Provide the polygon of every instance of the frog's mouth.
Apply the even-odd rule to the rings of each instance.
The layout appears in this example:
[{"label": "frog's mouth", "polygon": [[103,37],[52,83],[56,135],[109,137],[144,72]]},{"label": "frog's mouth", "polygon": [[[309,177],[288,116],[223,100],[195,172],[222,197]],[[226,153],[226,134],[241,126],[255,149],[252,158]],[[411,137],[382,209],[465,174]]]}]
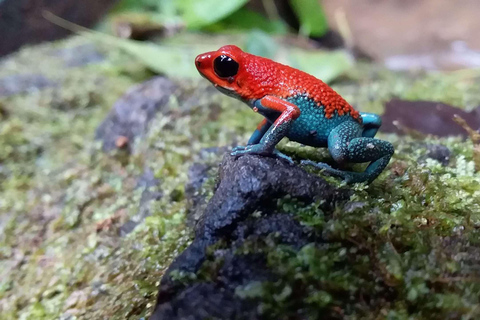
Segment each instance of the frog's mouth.
[{"label": "frog's mouth", "polygon": [[214,83],[214,87],[219,91],[224,94],[231,97],[239,99],[240,97],[237,92],[233,89],[228,88],[220,86]]}]

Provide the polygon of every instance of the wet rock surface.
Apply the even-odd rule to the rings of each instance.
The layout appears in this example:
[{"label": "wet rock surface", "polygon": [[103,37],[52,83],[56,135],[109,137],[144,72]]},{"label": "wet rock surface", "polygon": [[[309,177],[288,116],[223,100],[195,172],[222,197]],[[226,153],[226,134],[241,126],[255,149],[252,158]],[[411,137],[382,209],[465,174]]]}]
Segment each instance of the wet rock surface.
[{"label": "wet rock surface", "polygon": [[102,141],[104,151],[111,151],[120,148],[124,148],[131,152],[134,139],[146,133],[148,125],[154,117],[156,113],[160,111],[166,106],[177,87],[173,82],[163,77],[157,77],[134,87],[116,102],[111,112],[99,127],[96,132],[96,138]]},{"label": "wet rock surface", "polygon": [[190,219],[189,224],[192,225],[196,223],[199,219],[202,214],[207,202],[205,195],[201,195],[201,189],[203,185],[208,178],[208,174],[212,167],[212,166],[207,164],[201,163],[195,163],[189,168],[188,175],[189,181],[185,188],[186,195],[189,200],[189,217]]},{"label": "wet rock surface", "polygon": [[[308,243],[324,241],[312,233],[309,227],[300,224],[296,219],[294,213],[286,211],[277,205],[277,200],[287,195],[305,203],[324,199],[321,206],[327,213],[338,202],[346,199],[349,195],[349,191],[333,187],[319,177],[308,173],[299,167],[293,166],[278,159],[258,156],[244,156],[237,159],[227,154],[220,165],[219,180],[214,194],[195,227],[195,240],[171,265],[162,280],[155,312],[150,319],[259,319],[261,316],[254,299],[242,299],[236,292],[236,288],[267,280],[274,281],[278,276],[269,268],[266,253],[255,249],[239,254],[248,245],[254,246],[257,241],[262,243],[271,237],[276,244],[289,245],[294,250],[298,250]],[[193,168],[201,172],[204,168]]]}]

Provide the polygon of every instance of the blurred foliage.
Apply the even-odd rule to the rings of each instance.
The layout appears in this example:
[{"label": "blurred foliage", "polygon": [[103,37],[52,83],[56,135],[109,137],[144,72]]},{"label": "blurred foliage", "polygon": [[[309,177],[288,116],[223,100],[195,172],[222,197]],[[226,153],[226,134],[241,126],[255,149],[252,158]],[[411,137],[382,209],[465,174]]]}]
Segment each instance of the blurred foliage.
[{"label": "blurred foliage", "polygon": [[288,26],[283,20],[277,19],[268,19],[258,12],[245,8],[241,8],[223,19],[204,28],[206,31],[219,32],[226,30],[232,32],[236,31],[261,30],[270,34],[286,34],[288,31]]},{"label": "blurred foliage", "polygon": [[306,51],[292,48],[289,63],[290,65],[298,69],[305,71],[326,82],[330,82],[348,70],[353,64],[353,58],[349,55],[342,51],[327,52],[323,51]]},{"label": "blurred foliage", "polygon": [[[99,40],[121,48],[130,53],[152,71],[172,77],[196,77],[198,74],[193,63],[194,58],[198,53],[214,50],[225,44],[235,44],[250,53],[273,59],[282,63],[288,64],[312,74],[328,82],[340,75],[352,65],[352,59],[344,52],[300,51],[291,44],[281,44],[277,37],[282,35],[284,39],[292,30],[281,16],[273,0],[260,1],[265,13],[260,9],[253,10],[247,3],[253,4],[254,0],[232,0],[228,1],[206,0],[122,0],[112,11],[110,17],[114,28],[127,23],[141,29],[141,25],[151,27],[152,23],[158,25],[158,29],[164,31],[157,41],[136,41],[132,39],[123,39],[95,33],[92,35]],[[290,0],[289,3],[299,22],[301,36],[318,36],[324,35],[329,27],[320,2],[316,0]],[[181,32],[182,29],[190,32]]]},{"label": "blurred foliage", "polygon": [[[106,43],[121,48],[135,57],[151,71],[172,77],[189,78],[196,77],[198,73],[193,62],[196,55],[200,53],[217,49],[220,45],[216,45],[214,41],[202,41],[192,44],[187,41],[166,41],[160,44],[118,38],[98,33],[86,33],[87,36],[91,36],[99,42]],[[353,60],[349,54],[344,51],[338,51],[328,52],[315,50],[307,51],[283,46],[279,51],[280,45],[265,33],[257,30],[252,32],[239,41],[229,41],[229,43],[238,45],[250,53],[271,58],[281,63],[287,64],[316,76],[326,82],[331,81],[342,74],[353,65]]]},{"label": "blurred foliage", "polygon": [[328,28],[328,23],[324,12],[319,0],[291,0],[290,2],[292,7],[299,19],[300,23],[300,29],[301,33],[307,36],[314,36],[318,37],[323,35],[327,32]]},{"label": "blurred foliage", "polygon": [[[159,24],[166,24],[180,21],[187,29],[197,30],[206,28],[210,31],[229,31],[239,29],[259,29],[272,33],[283,33],[287,30],[286,23],[280,19],[274,0],[265,0],[261,2],[270,17],[265,17],[260,13],[244,8],[250,0],[231,0],[227,1],[207,0],[122,0],[113,10],[114,14],[133,12],[143,12]],[[327,20],[319,0],[290,0],[289,3],[298,19],[301,27],[301,32],[305,35],[320,36],[324,35],[328,28]]]}]

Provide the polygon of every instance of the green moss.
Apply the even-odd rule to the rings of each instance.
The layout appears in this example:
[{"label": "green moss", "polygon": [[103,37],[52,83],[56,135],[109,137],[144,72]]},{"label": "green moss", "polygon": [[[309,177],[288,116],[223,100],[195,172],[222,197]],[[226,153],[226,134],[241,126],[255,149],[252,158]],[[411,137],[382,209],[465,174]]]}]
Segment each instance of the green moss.
[{"label": "green moss", "polygon": [[320,316],[349,319],[367,319],[388,317],[394,319],[437,319],[449,315],[463,316],[475,318],[479,316],[478,296],[480,289],[478,278],[478,226],[480,222],[480,174],[475,171],[472,156],[472,144],[455,139],[429,139],[425,142],[446,145],[453,151],[450,165],[444,166],[434,160],[425,158],[425,149],[419,148],[419,143],[409,138],[387,137],[394,143],[397,151],[388,169],[371,186],[357,185],[349,202],[336,208],[333,214],[326,215],[316,203],[307,206],[288,197],[278,201],[277,206],[280,211],[295,213],[297,219],[325,239],[324,243],[306,245],[299,252],[288,246],[271,245],[268,241],[257,240],[256,244],[246,244],[248,252],[267,252],[270,269],[281,279],[274,282],[255,283],[237,289],[239,296],[245,298],[256,298],[262,301],[261,308],[267,317],[273,319],[284,319],[297,316],[299,310],[310,319],[316,319]]},{"label": "green moss", "polygon": [[[48,319],[71,316],[81,319],[136,319],[148,315],[154,304],[158,284],[168,265],[191,242],[192,232],[184,225],[188,203],[184,191],[188,169],[193,162],[219,163],[221,155],[198,156],[201,149],[245,143],[261,118],[239,102],[212,91],[207,81],[182,83],[181,97],[173,97],[168,105],[169,115],[157,115],[145,137],[135,142],[135,154],[123,159],[101,153],[98,143],[93,142],[94,131],[116,100],[133,84],[151,75],[132,59],[115,50],[98,46],[106,59],[99,63],[65,70],[58,56],[52,55],[52,50],[88,45],[88,39],[73,38],[66,41],[28,48],[12,56],[2,67],[0,77],[16,74],[43,74],[57,86],[0,99],[0,311],[4,319]],[[327,215],[315,204],[306,206],[291,199],[280,199],[278,205],[283,211],[294,212],[299,221],[329,241],[317,246],[310,244],[298,251],[278,245],[274,235],[244,245],[247,250],[259,250],[267,254],[270,265],[281,279],[274,283],[256,283],[238,289],[236,294],[245,298],[262,296],[261,310],[273,317],[289,315],[298,308],[305,308],[314,317],[322,312],[354,319],[378,317],[391,319],[430,318],[444,314],[478,315],[478,285],[474,271],[480,214],[479,173],[474,169],[472,144],[455,139],[428,139],[424,142],[446,145],[452,152],[452,159],[447,167],[425,157],[425,146],[412,138],[382,135],[395,144],[396,153],[388,169],[371,186],[357,185],[350,202],[357,204],[337,207],[333,215]],[[478,80],[476,74],[430,75],[399,74],[369,66],[359,66],[345,79],[336,83],[335,88],[364,111],[381,111],[385,101],[395,96],[411,99],[433,99],[453,104],[467,109],[480,102],[477,92]],[[162,198],[150,204],[150,216],[142,220],[138,211],[142,190],[136,188],[138,178],[147,167],[159,180]],[[284,141],[282,149],[298,158],[328,159],[328,153]],[[200,192],[208,198],[212,196],[218,170],[214,167]],[[196,279],[208,279],[222,263],[213,259]],[[125,236],[120,232],[125,222],[138,219],[138,226]]]}]

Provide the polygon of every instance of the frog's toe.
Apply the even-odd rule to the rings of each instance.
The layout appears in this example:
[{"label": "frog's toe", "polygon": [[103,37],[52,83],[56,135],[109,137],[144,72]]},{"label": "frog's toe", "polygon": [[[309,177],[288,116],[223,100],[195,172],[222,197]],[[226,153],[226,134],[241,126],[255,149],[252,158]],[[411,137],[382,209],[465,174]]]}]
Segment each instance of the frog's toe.
[{"label": "frog's toe", "polygon": [[233,150],[230,154],[233,156],[239,156],[245,154],[246,154],[249,152],[245,149],[236,149],[238,150]]},{"label": "frog's toe", "polygon": [[301,165],[310,165],[315,167],[319,169],[322,169],[331,170],[329,169],[336,170],[332,168],[332,167],[325,163],[320,162],[316,162],[309,160],[302,160],[301,163]]},{"label": "frog's toe", "polygon": [[242,151],[246,149],[246,146],[235,146],[237,147],[233,147],[232,150],[231,154],[234,155],[233,153],[237,152],[238,151]]},{"label": "frog's toe", "polygon": [[275,149],[273,153],[275,156],[281,159],[283,159],[290,163],[290,164],[294,164],[294,162],[291,157],[288,156]]},{"label": "frog's toe", "polygon": [[323,170],[323,172],[327,174],[345,179],[345,172],[337,169],[332,168],[331,166],[325,163],[319,162],[319,163],[309,160],[302,160],[301,163],[303,165],[310,165],[315,167],[316,168]]},{"label": "frog's toe", "polygon": [[310,165],[323,170],[323,173],[340,178],[347,183],[352,183],[363,182],[367,180],[367,177],[362,173],[353,172],[349,171],[344,171],[337,169],[332,168],[332,167],[325,163],[319,163],[309,160],[302,160],[301,163],[303,165]]},{"label": "frog's toe", "polygon": [[259,149],[258,146],[254,145],[249,145],[245,146],[238,146],[234,148],[233,149],[231,153],[232,156],[238,156],[246,154],[261,154],[261,152],[257,149]]}]

